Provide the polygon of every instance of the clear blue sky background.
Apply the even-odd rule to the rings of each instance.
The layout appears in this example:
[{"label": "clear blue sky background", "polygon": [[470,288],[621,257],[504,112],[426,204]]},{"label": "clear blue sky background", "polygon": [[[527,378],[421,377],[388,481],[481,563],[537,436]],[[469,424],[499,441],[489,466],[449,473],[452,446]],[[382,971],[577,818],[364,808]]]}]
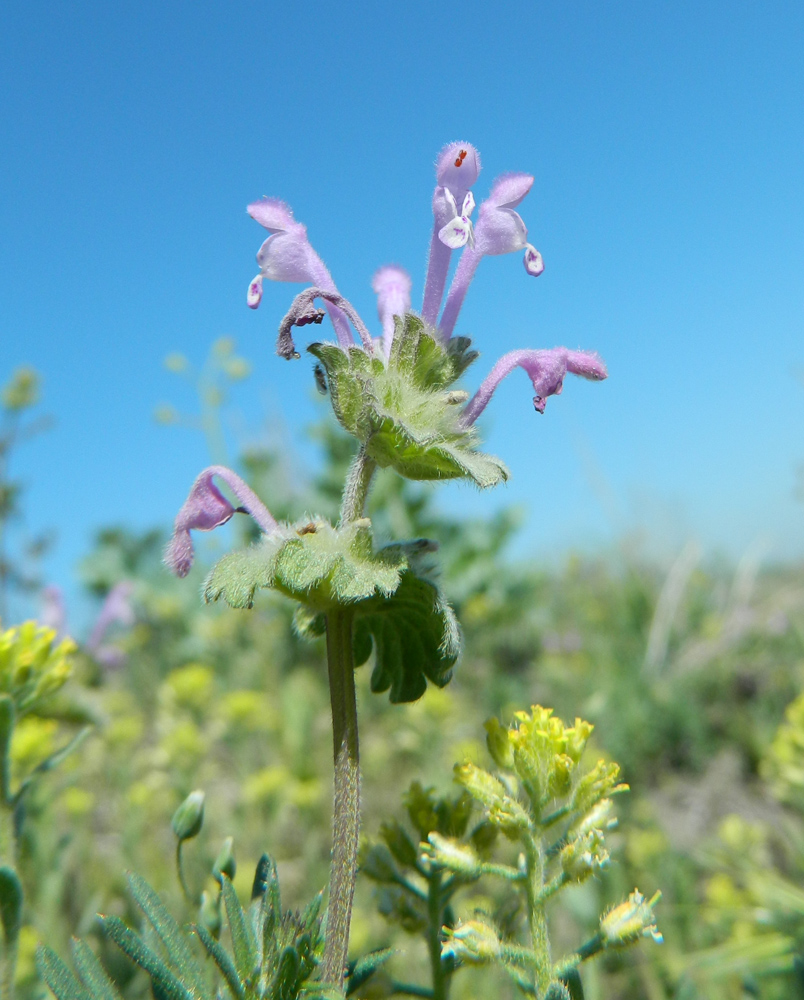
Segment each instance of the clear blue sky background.
[{"label": "clear blue sky background", "polygon": [[[288,364],[272,355],[276,327],[298,286],[269,285],[259,311],[248,311],[244,294],[264,232],[244,214],[246,203],[266,193],[290,202],[344,293],[376,324],[370,277],[379,264],[394,260],[411,270],[417,306],[422,293],[435,153],[449,139],[468,139],[480,148],[485,165],[475,192],[483,197],[495,175],[511,169],[535,173],[537,183],[520,209],[547,268],[537,281],[524,275],[520,255],[484,260],[458,325],[484,351],[474,381],[507,349],[562,344],[598,350],[609,363],[611,378],[600,386],[572,380],[539,418],[525,374],[511,375],[483,420],[490,449],[504,457],[514,474],[510,486],[492,495],[448,487],[444,502],[477,515],[512,501],[528,506],[523,541],[536,555],[607,543],[636,526],[669,551],[690,535],[736,556],[761,535],[778,556],[804,552],[804,509],[794,498],[796,465],[804,458],[804,337],[804,3],[789,2],[521,0],[378,3],[128,2],[6,2],[0,15],[0,378],[27,362],[45,375],[45,404],[58,426],[19,454],[15,469],[29,484],[26,516],[30,527],[55,526],[59,545],[47,565],[50,578],[66,586],[98,523],[168,524],[207,457],[202,439],[154,425],[151,412],[160,401],[188,405],[189,397],[161,362],[172,349],[201,362],[212,340],[227,333],[255,364],[255,374],[236,399],[250,425],[281,414],[291,440],[315,417],[309,361]],[[305,444],[301,464],[315,457]]]}]

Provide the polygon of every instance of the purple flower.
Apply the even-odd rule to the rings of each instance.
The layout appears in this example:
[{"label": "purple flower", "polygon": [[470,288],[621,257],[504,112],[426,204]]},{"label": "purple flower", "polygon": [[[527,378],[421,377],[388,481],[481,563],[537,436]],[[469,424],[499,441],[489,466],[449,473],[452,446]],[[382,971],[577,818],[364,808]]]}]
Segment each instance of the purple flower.
[{"label": "purple flower", "polygon": [[[318,286],[328,291],[337,292],[335,284],[327,268],[309,242],[306,227],[295,220],[291,208],[279,199],[265,198],[249,205],[247,209],[250,215],[271,234],[262,245],[257,255],[260,273],[250,282],[246,303],[255,310],[261,302],[263,279],[288,282],[302,282]],[[326,304],[340,344],[345,347],[352,342],[348,323],[341,311],[334,306]]]},{"label": "purple flower", "polygon": [[[367,353],[372,356],[374,352],[374,340],[359,315],[349,301],[337,292],[327,291],[320,288],[313,287],[304,290],[296,296],[288,312],[280,323],[276,353],[288,360],[300,357],[295,348],[292,335],[292,327],[320,323],[323,318],[323,311],[315,308],[313,303],[316,298],[322,298],[328,308],[337,308],[339,312],[350,320],[355,328]],[[340,346],[346,349],[353,343],[350,336],[348,344]]]},{"label": "purple flower", "polygon": [[53,585],[44,586],[40,596],[41,602],[41,610],[39,616],[40,624],[55,631],[59,640],[66,635],[66,609],[63,592],[60,587]]},{"label": "purple flower", "polygon": [[526,271],[536,277],[544,270],[541,254],[527,241],[527,229],[520,215],[515,210],[530,190],[534,181],[532,176],[520,173],[513,173],[502,176],[495,181],[488,199],[480,205],[477,222],[474,228],[474,245],[467,246],[462,255],[449,292],[439,326],[446,339],[450,338],[470,283],[483,255],[498,255],[525,250],[524,262]]},{"label": "purple flower", "polygon": [[[464,216],[468,219],[474,206],[474,199],[466,201],[472,186],[476,183],[481,167],[479,152],[471,144],[463,142],[453,142],[444,147],[437,159],[436,166],[437,185],[434,192],[432,202],[434,221],[430,247],[422,313],[423,320],[431,325],[435,325],[442,300],[451,257],[452,245],[441,238],[441,234],[449,235],[448,227],[456,220]],[[471,231],[471,224],[460,227],[466,231],[466,239],[455,245],[460,246],[467,244]],[[460,216],[456,208],[459,204],[461,208]]]},{"label": "purple flower", "polygon": [[87,651],[103,666],[114,669],[124,665],[126,658],[125,653],[104,641],[111,625],[116,624],[129,628],[135,623],[135,613],[130,601],[135,586],[129,581],[121,581],[110,590],[101,608],[86,645]]},{"label": "purple flower", "polygon": [[545,350],[514,350],[502,356],[467,405],[462,416],[462,422],[467,426],[473,424],[485,408],[500,382],[517,367],[523,368],[531,379],[535,393],[534,406],[538,413],[544,413],[547,396],[562,393],[564,377],[567,372],[592,380],[598,381],[606,378],[608,373],[605,364],[596,353],[570,350],[563,347]]},{"label": "purple flower", "polygon": [[412,282],[410,276],[402,268],[395,265],[387,265],[380,268],[375,274],[372,281],[372,287],[378,298],[378,313],[383,329],[383,348],[385,355],[389,355],[395,327],[394,316],[404,317],[410,308],[411,302],[410,294]]},{"label": "purple flower", "polygon": [[[173,535],[166,549],[164,559],[169,568],[179,577],[186,576],[192,565],[194,553],[190,529],[208,531],[228,522],[235,513],[247,513],[252,517],[264,533],[272,533],[277,527],[277,523],[268,510],[256,495],[238,475],[223,466],[211,466],[204,470],[197,478],[175,520]],[[213,481],[214,476],[221,478],[234,493],[241,506],[236,508],[225,498]]]}]

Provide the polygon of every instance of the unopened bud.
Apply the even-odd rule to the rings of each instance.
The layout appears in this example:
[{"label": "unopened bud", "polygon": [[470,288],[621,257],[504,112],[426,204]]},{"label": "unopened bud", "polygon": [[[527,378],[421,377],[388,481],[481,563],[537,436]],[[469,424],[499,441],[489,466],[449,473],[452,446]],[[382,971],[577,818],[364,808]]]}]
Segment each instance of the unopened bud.
[{"label": "unopened bud", "polygon": [[453,838],[444,837],[435,832],[431,832],[428,837],[428,843],[424,850],[424,857],[428,860],[449,870],[472,876],[480,875],[480,864],[479,859],[472,847],[461,843]]},{"label": "unopened bud", "polygon": [[514,750],[509,738],[508,728],[502,725],[496,717],[488,718],[484,726],[487,732],[487,745],[489,752],[497,765],[510,770],[514,768]]},{"label": "unopened bud", "polygon": [[213,865],[212,873],[214,878],[221,884],[223,874],[233,881],[236,870],[236,864],[233,849],[233,837],[227,837]]},{"label": "unopened bud", "polygon": [[199,833],[203,825],[205,794],[201,789],[191,792],[174,813],[171,823],[173,831],[179,841],[191,839]]},{"label": "unopened bud", "polygon": [[636,888],[626,901],[613,908],[601,919],[600,930],[606,945],[613,946],[634,942],[640,937],[651,937],[656,943],[661,943],[663,939],[657,928],[653,908],[661,897],[661,893],[657,891],[649,902]]},{"label": "unopened bud", "polygon": [[446,939],[442,948],[442,956],[446,957],[450,956],[471,964],[481,964],[489,962],[500,956],[501,952],[501,943],[496,931],[492,926],[477,920],[472,920],[453,929],[446,929]]}]

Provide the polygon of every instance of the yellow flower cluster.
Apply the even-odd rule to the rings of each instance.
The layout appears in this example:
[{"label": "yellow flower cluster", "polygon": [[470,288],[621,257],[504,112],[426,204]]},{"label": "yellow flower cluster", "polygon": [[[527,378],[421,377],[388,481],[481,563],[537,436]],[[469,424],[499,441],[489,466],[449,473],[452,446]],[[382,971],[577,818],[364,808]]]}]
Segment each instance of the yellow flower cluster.
[{"label": "yellow flower cluster", "polygon": [[73,665],[72,658],[78,647],[72,639],[66,638],[57,643],[57,634],[55,630],[41,626],[33,621],[29,621],[0,633],[0,692],[12,698],[18,715],[30,711],[39,701],[61,688],[72,674]]}]

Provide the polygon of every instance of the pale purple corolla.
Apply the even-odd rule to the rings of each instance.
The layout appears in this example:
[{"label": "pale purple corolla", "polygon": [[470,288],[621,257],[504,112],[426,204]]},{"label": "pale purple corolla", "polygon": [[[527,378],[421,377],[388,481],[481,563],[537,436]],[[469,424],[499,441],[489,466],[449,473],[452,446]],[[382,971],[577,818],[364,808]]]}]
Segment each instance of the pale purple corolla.
[{"label": "pale purple corolla", "polygon": [[[122,666],[127,658],[125,652],[106,641],[109,630],[115,623],[129,629],[135,624],[136,616],[131,600],[135,585],[130,581],[117,582],[109,591],[101,607],[84,648],[94,659],[105,667],[112,669]],[[41,624],[54,629],[59,639],[67,634],[67,613],[62,591],[59,587],[51,585],[44,588],[41,595],[42,607],[39,617]]]},{"label": "pale purple corolla", "polygon": [[[270,235],[263,243],[257,255],[260,272],[249,284],[246,303],[254,310],[260,305],[263,289],[263,279],[285,282],[303,282],[320,287],[328,291],[337,292],[335,284],[327,268],[308,240],[306,227],[294,219],[292,209],[279,199],[265,198],[249,205],[247,209],[252,218],[269,231]],[[340,345],[344,347],[353,342],[347,319],[338,308],[328,303],[327,307]]]},{"label": "pale purple corolla", "polygon": [[527,240],[527,229],[520,215],[515,210],[531,189],[535,178],[522,173],[511,173],[498,178],[493,185],[489,197],[480,204],[477,222],[474,227],[474,245],[467,246],[463,251],[450,288],[439,325],[441,332],[445,339],[450,339],[467,291],[480,261],[487,255],[498,255],[525,250],[524,263],[528,275],[537,276],[543,272],[544,266],[541,255]]},{"label": "pale purple corolla", "polygon": [[[237,474],[223,466],[210,466],[198,476],[176,518],[172,537],[165,551],[164,561],[175,575],[183,578],[190,570],[194,556],[193,545],[190,530],[208,531],[227,523],[235,513],[245,513],[250,515],[265,534],[270,534],[278,528],[277,522],[259,498]],[[236,508],[228,501],[215,484],[214,477],[220,478],[231,490],[241,505]]]},{"label": "pale purple corolla", "polygon": [[[432,205],[434,221],[429,253],[422,311],[422,317],[430,326],[435,326],[443,297],[453,247],[441,238],[441,234],[449,235],[449,226],[455,227],[455,220],[459,219],[457,238],[462,238],[464,231],[467,238],[456,246],[465,246],[471,235],[471,224],[469,220],[475,199],[467,202],[470,190],[477,180],[481,167],[479,152],[470,143],[454,142],[444,147],[436,160],[436,171],[437,185],[433,194]],[[461,223],[464,215],[467,219],[467,224]],[[462,207],[459,215],[457,208],[458,204]]]},{"label": "pale purple corolla", "polygon": [[86,644],[86,649],[99,663],[108,668],[118,668],[124,664],[127,658],[123,651],[105,641],[108,632],[112,625],[118,624],[128,629],[134,625],[136,617],[131,601],[135,585],[130,581],[119,581],[112,587],[105,599]]},{"label": "pale purple corolla", "polygon": [[567,372],[595,381],[604,380],[608,374],[605,364],[596,353],[570,350],[563,347],[541,350],[517,350],[509,352],[500,358],[467,405],[460,420],[465,427],[473,424],[485,408],[501,381],[517,367],[524,369],[530,378],[535,392],[533,403],[537,412],[544,413],[547,397],[562,393],[564,378]]},{"label": "pale purple corolla", "polygon": [[378,314],[383,330],[382,345],[385,356],[389,355],[395,329],[394,316],[404,317],[410,309],[412,280],[404,269],[395,265],[387,265],[380,268],[375,274],[372,281],[372,287],[377,296]]}]

